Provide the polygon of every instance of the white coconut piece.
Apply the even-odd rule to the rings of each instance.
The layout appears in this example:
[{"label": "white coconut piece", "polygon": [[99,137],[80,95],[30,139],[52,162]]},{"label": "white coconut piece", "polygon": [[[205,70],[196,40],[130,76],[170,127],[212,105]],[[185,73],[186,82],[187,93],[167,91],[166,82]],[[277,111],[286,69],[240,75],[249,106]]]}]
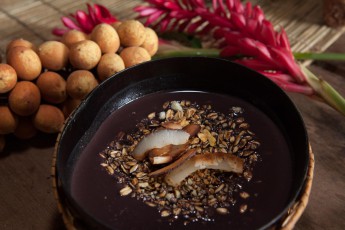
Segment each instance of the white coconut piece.
[{"label": "white coconut piece", "polygon": [[241,173],[243,172],[244,160],[240,158],[229,153],[204,153],[206,154],[196,155],[190,158],[189,160],[185,161],[177,167],[170,171],[166,174],[165,179],[166,183],[170,185],[175,187],[179,185],[185,178],[194,172],[198,170],[207,168],[210,169],[222,170],[228,172]]},{"label": "white coconut piece", "polygon": [[170,164],[165,167],[159,169],[150,173],[149,172],[149,176],[159,176],[167,173],[183,164],[183,163],[187,161],[196,154],[197,150],[195,149],[189,149],[179,158],[177,160]]},{"label": "white coconut piece", "polygon": [[[148,156],[152,164],[163,164],[161,163],[157,163],[160,162],[167,163],[176,159],[177,158],[178,158],[188,149],[189,145],[189,143],[185,143],[187,144],[177,145],[168,145],[161,148],[156,148],[149,150]],[[166,157],[164,158],[158,158],[160,157]],[[164,159],[163,161],[161,160]]]},{"label": "white coconut piece", "polygon": [[152,163],[153,164],[165,164],[171,162],[173,158],[171,156],[167,155],[165,156],[157,156],[150,158],[150,160]]},{"label": "white coconut piece", "polygon": [[171,104],[171,108],[176,111],[181,111],[182,113],[183,109],[179,102],[175,101],[172,101]]},{"label": "white coconut piece", "polygon": [[161,129],[163,130],[158,130],[155,132],[151,133],[143,138],[137,145],[134,150],[133,149],[132,156],[137,160],[141,160],[145,159],[147,155],[149,150],[156,148],[161,148],[167,145],[178,145],[185,144],[188,140],[190,136],[190,134],[183,130],[177,130]]}]

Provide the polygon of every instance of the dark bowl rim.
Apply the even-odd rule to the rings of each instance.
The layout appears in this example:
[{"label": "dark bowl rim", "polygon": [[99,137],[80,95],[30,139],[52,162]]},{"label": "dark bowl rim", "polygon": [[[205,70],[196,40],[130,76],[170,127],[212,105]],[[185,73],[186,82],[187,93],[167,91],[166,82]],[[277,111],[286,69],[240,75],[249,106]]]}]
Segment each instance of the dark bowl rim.
[{"label": "dark bowl rim", "polygon": [[57,138],[55,149],[56,149],[56,160],[55,164],[56,168],[56,178],[60,185],[58,192],[62,193],[63,197],[67,198],[68,203],[75,205],[78,210],[98,224],[106,229],[112,229],[110,228],[94,218],[83,210],[82,209],[68,192],[66,192],[65,183],[60,181],[59,172],[59,146],[64,137],[67,128],[71,123],[77,114],[83,112],[92,99],[99,94],[104,86],[114,81],[113,79],[120,75],[120,76],[134,69],[141,68],[146,65],[154,65],[160,62],[172,61],[181,59],[188,60],[200,60],[221,61],[240,66],[245,71],[252,72],[259,76],[260,75],[263,81],[275,88],[289,101],[290,105],[294,110],[300,121],[301,128],[303,129],[306,146],[304,152],[306,161],[303,168],[303,178],[296,193],[288,200],[290,200],[282,211],[263,226],[258,229],[267,229],[280,222],[301,196],[306,182],[309,165],[309,140],[307,130],[301,114],[298,108],[285,91],[278,86],[271,80],[266,77],[262,74],[243,65],[223,58],[207,57],[199,57],[182,57],[160,58],[129,67],[113,75],[102,82],[93,90],[89,94],[81,103],[70,115],[66,120],[63,128]]}]

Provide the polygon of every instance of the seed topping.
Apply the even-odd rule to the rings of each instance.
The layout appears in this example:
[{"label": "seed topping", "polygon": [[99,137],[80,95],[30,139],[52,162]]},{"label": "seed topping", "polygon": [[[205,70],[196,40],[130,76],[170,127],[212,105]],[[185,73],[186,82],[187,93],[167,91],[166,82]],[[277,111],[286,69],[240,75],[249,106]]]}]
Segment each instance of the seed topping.
[{"label": "seed topping", "polygon": [[157,209],[161,217],[170,222],[181,219],[185,225],[197,221],[214,221],[214,215],[228,215],[236,211],[245,215],[248,209],[253,210],[246,204],[239,204],[236,199],[240,199],[242,202],[253,198],[244,190],[242,185],[251,181],[253,177],[253,168],[260,159],[259,151],[260,143],[254,132],[250,130],[250,125],[246,120],[246,114],[243,108],[236,106],[230,107],[228,113],[219,112],[213,109],[211,105],[200,105],[187,100],[178,101],[166,101],[162,106],[161,111],[152,111],[136,125],[136,129],[127,133],[121,131],[105,150],[99,153],[102,160],[101,167],[118,183],[123,185],[119,192],[119,196],[128,196],[144,203],[150,208]]}]

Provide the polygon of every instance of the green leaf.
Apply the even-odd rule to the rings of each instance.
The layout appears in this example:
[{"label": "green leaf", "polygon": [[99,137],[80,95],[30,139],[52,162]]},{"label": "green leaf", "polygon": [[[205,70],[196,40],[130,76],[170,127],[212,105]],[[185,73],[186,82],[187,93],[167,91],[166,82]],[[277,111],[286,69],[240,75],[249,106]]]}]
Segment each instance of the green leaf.
[{"label": "green leaf", "polygon": [[309,60],[330,61],[345,61],[345,54],[343,53],[293,53],[295,58],[298,60]]},{"label": "green leaf", "polygon": [[194,36],[186,34],[187,33],[173,32],[166,32],[158,35],[160,36],[158,37],[168,40],[173,40],[178,42],[185,46],[192,48],[202,48],[201,40]]},{"label": "green leaf", "polygon": [[305,67],[301,66],[301,67],[307,78],[307,81],[310,86],[314,89],[316,93],[324,99],[328,104],[341,113],[345,116],[345,99],[328,83],[324,80],[319,78],[316,76],[309,70]]}]

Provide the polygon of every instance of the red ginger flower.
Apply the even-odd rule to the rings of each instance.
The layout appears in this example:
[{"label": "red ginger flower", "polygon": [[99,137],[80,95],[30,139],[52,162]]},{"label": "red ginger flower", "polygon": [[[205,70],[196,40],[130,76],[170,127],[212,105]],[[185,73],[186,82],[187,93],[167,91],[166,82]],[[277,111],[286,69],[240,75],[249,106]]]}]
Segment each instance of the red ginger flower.
[{"label": "red ginger flower", "polygon": [[111,24],[112,23],[117,21],[116,17],[113,16],[107,8],[103,6],[98,4],[94,4],[93,8],[90,4],[87,4],[88,9],[88,13],[85,12],[81,10],[77,10],[75,14],[70,14],[70,17],[62,17],[61,19],[63,23],[67,28],[68,29],[63,29],[57,28],[53,29],[53,34],[58,35],[56,36],[61,36],[66,32],[69,30],[74,29],[79,30],[86,33],[91,33],[92,29],[97,25],[103,23]]},{"label": "red ginger flower", "polygon": [[[275,31],[272,25],[265,17],[259,6],[252,7],[250,1],[244,5],[238,0],[214,0],[211,9],[207,8],[203,0],[145,0],[152,5],[135,7],[135,10],[143,17],[147,18],[146,25],[152,25],[162,31],[174,29],[192,34],[196,34],[207,37],[211,34],[219,43],[218,48],[222,49],[220,55],[224,57],[231,57],[241,55],[247,58],[237,58],[237,62],[259,71],[275,82],[282,88],[288,91],[303,93],[309,95],[317,95],[334,108],[345,115],[345,99],[330,85],[325,81],[318,78],[306,68],[301,69],[294,59],[286,33],[283,29],[279,32]],[[76,29],[89,34],[97,24],[104,23],[110,24],[118,20],[103,6],[95,4],[93,8],[87,3],[89,14],[80,10],[68,17],[62,17],[62,21],[68,29],[54,29],[53,34],[60,36],[71,29]],[[188,55],[192,53],[199,55],[203,54],[210,56],[219,55],[218,50],[212,49],[192,49],[166,42],[161,40],[160,49],[166,47],[176,53]]]},{"label": "red ginger flower", "polygon": [[146,26],[151,25],[162,32],[168,30],[172,30],[205,36],[212,34],[213,38],[219,41],[220,57],[232,57],[240,55],[246,58],[239,58],[236,61],[260,72],[275,82],[285,90],[302,93],[309,95],[314,94],[313,90],[306,81],[306,77],[294,59],[286,33],[282,28],[280,32],[275,31],[271,22],[266,19],[263,12],[259,6],[254,6],[248,1],[244,6],[240,0],[213,0],[212,7],[208,8],[203,0],[146,0],[150,5],[140,6],[135,8],[141,18],[147,18],[146,22]]}]

